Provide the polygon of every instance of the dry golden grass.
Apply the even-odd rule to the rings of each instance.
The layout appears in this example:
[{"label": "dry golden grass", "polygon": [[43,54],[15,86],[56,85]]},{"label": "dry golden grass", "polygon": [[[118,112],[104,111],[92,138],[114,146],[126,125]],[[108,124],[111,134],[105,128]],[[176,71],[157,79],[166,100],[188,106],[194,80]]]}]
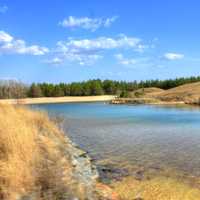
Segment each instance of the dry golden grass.
[{"label": "dry golden grass", "polygon": [[34,112],[21,107],[17,107],[6,105],[0,105],[0,199],[10,200],[14,200],[31,195],[33,200],[59,200],[66,199],[74,194],[84,197],[82,192],[83,188],[76,183],[72,176],[72,169],[70,157],[65,151],[68,147],[68,143],[66,139],[53,123],[49,120],[47,115],[43,113]]},{"label": "dry golden grass", "polygon": [[116,192],[119,196],[121,200],[133,200],[137,199],[148,200],[199,200],[200,198],[200,190],[191,187],[185,184],[171,178],[158,177],[150,180],[139,181],[129,177],[120,182],[115,182],[112,186]]},{"label": "dry golden grass", "polygon": [[134,91],[133,95],[134,94],[138,94],[139,96],[137,97],[155,98],[159,99],[163,101],[170,102],[175,102],[182,101],[186,103],[198,103],[200,99],[200,82],[196,82],[196,83],[185,84],[178,87],[173,88],[168,90],[163,90],[156,88],[145,88]]},{"label": "dry golden grass", "polygon": [[165,90],[159,88],[153,87],[149,87],[151,88],[143,88],[136,90],[132,92],[131,91],[129,95],[131,98],[140,97],[152,97],[150,96],[159,94]]},{"label": "dry golden grass", "polygon": [[[153,87],[149,88],[142,88],[129,93],[129,98],[136,99],[137,97],[138,101],[139,101],[143,99],[148,99],[153,101],[150,101],[151,104],[154,100],[156,100],[161,101],[157,103],[160,104],[176,104],[180,103],[185,104],[183,103],[190,104],[196,104],[200,105],[200,82],[196,82],[196,83],[185,84],[171,89],[165,90]],[[147,101],[148,102],[143,102],[148,104],[149,102]]]},{"label": "dry golden grass", "polygon": [[196,82],[198,83],[185,84],[181,86],[167,90],[157,96],[162,100],[169,101],[185,101],[187,103],[197,103],[199,101],[200,97],[200,82]]}]

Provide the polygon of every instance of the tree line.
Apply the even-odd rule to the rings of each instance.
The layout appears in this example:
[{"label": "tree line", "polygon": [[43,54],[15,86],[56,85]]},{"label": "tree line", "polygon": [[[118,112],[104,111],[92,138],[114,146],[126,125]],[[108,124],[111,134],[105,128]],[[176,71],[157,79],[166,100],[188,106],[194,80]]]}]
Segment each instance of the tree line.
[{"label": "tree line", "polygon": [[10,98],[41,97],[54,97],[71,96],[75,96],[104,95],[102,94],[111,95],[126,96],[127,93],[134,90],[142,88],[155,87],[163,89],[168,89],[172,88],[188,83],[192,83],[200,81],[200,76],[196,76],[198,77],[181,78],[162,80],[156,80],[136,81],[128,82],[124,81],[102,80],[98,79],[85,81],[81,82],[63,83],[56,84],[48,83],[32,83],[31,85],[27,85],[23,83],[16,81],[11,80],[7,81],[0,81],[0,98]]}]

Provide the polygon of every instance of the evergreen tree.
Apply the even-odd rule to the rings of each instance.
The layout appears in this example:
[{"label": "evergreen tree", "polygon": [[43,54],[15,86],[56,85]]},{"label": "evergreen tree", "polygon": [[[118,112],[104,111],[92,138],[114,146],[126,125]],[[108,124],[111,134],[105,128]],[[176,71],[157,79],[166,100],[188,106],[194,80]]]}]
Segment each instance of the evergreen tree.
[{"label": "evergreen tree", "polygon": [[103,90],[101,84],[99,80],[94,80],[91,87],[91,95],[102,95],[103,94]]},{"label": "evergreen tree", "polygon": [[39,85],[37,85],[34,83],[32,84],[31,85],[29,91],[29,96],[34,98],[35,97],[42,97],[43,96],[42,91]]}]

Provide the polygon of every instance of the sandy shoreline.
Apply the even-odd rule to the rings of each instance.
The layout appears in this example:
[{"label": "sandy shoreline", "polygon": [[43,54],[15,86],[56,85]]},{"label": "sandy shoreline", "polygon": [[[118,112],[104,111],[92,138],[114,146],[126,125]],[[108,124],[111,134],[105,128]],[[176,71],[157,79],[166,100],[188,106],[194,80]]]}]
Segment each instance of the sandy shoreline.
[{"label": "sandy shoreline", "polygon": [[90,102],[105,101],[109,101],[115,98],[117,96],[109,95],[103,95],[99,96],[76,96],[58,97],[49,97],[33,98],[15,99],[2,99],[1,98],[0,103],[5,104],[37,104],[54,103],[59,103],[76,102]]}]

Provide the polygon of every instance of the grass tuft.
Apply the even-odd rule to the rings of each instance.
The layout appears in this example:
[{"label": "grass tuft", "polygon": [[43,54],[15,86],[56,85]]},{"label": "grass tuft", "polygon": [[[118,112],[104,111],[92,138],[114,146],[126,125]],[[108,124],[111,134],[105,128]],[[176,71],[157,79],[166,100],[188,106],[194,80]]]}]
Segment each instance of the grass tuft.
[{"label": "grass tuft", "polygon": [[157,177],[150,180],[139,181],[129,177],[130,178],[126,178],[122,181],[113,183],[113,185],[112,186],[120,198],[120,200],[134,200],[138,199],[145,200],[199,200],[200,198],[200,190],[195,188],[190,187],[190,186],[171,178],[161,177]]}]

